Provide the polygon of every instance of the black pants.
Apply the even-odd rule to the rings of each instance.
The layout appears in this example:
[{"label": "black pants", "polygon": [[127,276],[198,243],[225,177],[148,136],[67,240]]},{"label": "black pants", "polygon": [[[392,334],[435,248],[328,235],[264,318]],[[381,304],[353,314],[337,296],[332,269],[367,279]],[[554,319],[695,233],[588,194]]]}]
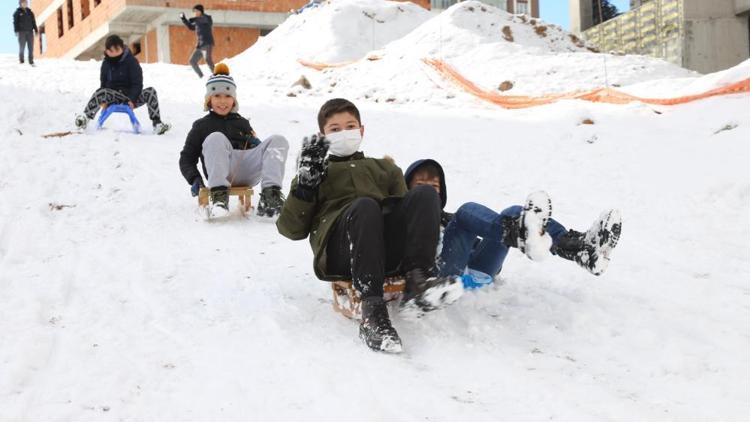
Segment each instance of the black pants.
[{"label": "black pants", "polygon": [[22,31],[18,32],[19,52],[19,59],[20,63],[24,63],[24,50],[27,49],[28,51],[28,55],[29,63],[32,64],[34,63],[34,58],[33,54],[34,46],[34,31]]},{"label": "black pants", "polygon": [[[93,119],[103,103],[110,104],[126,104],[131,100],[122,92],[106,88],[99,88],[92,96],[86,106],[84,113],[89,119]],[[150,120],[155,124],[161,122],[158,98],[155,88],[149,87],[143,90],[134,104],[136,108],[147,105]]]},{"label": "black pants", "polygon": [[383,208],[377,201],[365,197],[356,199],[339,218],[333,228],[326,247],[327,257],[327,273],[352,278],[354,287],[362,297],[382,296],[385,275],[397,272],[405,272],[417,268],[427,271],[433,267],[439,238],[440,222],[440,199],[435,189],[429,186],[418,186],[407,193],[405,197]]},{"label": "black pants", "polygon": [[196,47],[189,61],[192,67],[199,77],[203,78],[203,74],[200,69],[198,64],[201,59],[204,58],[209,69],[209,75],[213,73],[214,69],[214,63],[212,58],[212,54],[213,46],[211,45],[200,47]]}]

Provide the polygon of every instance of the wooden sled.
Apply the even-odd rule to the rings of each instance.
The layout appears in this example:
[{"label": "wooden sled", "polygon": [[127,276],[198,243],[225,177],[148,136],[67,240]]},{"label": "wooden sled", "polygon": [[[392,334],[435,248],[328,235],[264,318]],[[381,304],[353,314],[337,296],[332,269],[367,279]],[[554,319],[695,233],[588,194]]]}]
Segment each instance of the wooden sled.
[{"label": "wooden sled", "polygon": [[[252,208],[252,201],[253,189],[247,186],[237,186],[229,188],[229,196],[238,196],[240,203],[240,209],[243,215],[248,214]],[[209,205],[210,189],[205,187],[200,189],[198,197],[199,206],[204,208]]]},{"label": "wooden sled", "polygon": [[[335,311],[351,319],[361,319],[361,299],[354,289],[352,281],[338,281],[331,283],[333,294],[333,307]],[[386,278],[384,286],[384,298],[387,302],[400,299],[405,289],[406,282],[404,277],[400,276]]]}]

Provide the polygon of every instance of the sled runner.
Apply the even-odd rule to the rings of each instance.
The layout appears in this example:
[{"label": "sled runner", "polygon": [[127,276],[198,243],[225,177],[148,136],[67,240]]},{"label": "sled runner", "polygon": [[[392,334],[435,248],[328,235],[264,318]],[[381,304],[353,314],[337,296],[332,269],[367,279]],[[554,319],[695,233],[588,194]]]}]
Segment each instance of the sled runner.
[{"label": "sled runner", "polygon": [[140,123],[135,115],[133,110],[128,105],[124,104],[114,104],[107,107],[101,114],[98,121],[97,129],[101,129],[108,118],[114,113],[120,113],[128,115],[130,121],[133,128],[134,133],[139,134],[141,131],[141,127]]},{"label": "sled runner", "polygon": [[[338,281],[331,283],[333,294],[333,307],[335,311],[351,319],[361,319],[361,301],[354,289],[351,281]],[[404,276],[396,276],[392,277],[386,277],[384,285],[384,299],[389,302],[399,299],[402,295],[405,289],[406,284]]]},{"label": "sled runner", "polygon": [[[240,203],[240,209],[243,215],[248,214],[252,208],[252,201],[253,189],[247,186],[238,186],[229,188],[229,196],[238,196]],[[210,189],[205,187],[200,189],[198,197],[198,202],[201,207],[207,207],[209,204]]]}]

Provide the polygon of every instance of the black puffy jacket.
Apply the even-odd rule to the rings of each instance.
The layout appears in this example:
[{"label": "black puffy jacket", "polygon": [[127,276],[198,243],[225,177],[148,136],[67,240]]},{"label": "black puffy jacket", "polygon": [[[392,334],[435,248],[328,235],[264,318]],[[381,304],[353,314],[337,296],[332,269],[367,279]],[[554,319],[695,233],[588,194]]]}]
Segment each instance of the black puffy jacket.
[{"label": "black puffy jacket", "polygon": [[214,40],[212,32],[212,27],[213,23],[210,15],[201,15],[201,16],[188,19],[187,20],[183,14],[182,19],[183,23],[191,30],[196,31],[197,37],[197,47],[205,47],[214,45]]},{"label": "black puffy jacket", "polygon": [[196,177],[200,176],[197,166],[199,158],[202,164],[204,175],[208,176],[203,162],[202,147],[204,141],[211,133],[218,132],[223,133],[230,141],[235,150],[245,150],[250,149],[260,144],[248,120],[236,113],[231,113],[226,116],[220,116],[212,111],[204,117],[194,122],[193,126],[187,136],[185,144],[180,156],[179,164],[181,172],[188,184],[192,184]]},{"label": "black puffy jacket", "polygon": [[38,30],[33,11],[29,8],[24,8],[18,7],[13,16],[14,32],[26,32],[31,31],[38,32]]},{"label": "black puffy jacket", "polygon": [[135,104],[143,89],[143,73],[140,65],[138,61],[126,47],[119,59],[113,60],[107,57],[102,61],[100,77],[101,83],[101,88],[109,88],[120,92],[127,96]]}]

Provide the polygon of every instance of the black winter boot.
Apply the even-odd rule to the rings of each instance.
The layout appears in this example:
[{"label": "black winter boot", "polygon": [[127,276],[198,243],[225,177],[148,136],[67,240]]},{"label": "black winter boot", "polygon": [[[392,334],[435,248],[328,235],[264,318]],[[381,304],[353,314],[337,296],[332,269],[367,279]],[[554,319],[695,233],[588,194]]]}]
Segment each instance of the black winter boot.
[{"label": "black winter boot", "polygon": [[596,276],[600,275],[607,269],[610,259],[610,254],[619,241],[622,225],[620,212],[616,210],[611,210],[603,213],[586,233],[570,230],[558,240],[552,248],[553,253],[565,259],[573,261]]},{"label": "black winter boot", "polygon": [[285,201],[285,198],[279,186],[271,186],[263,189],[261,193],[257,211],[257,215],[262,216],[273,217],[281,212]]},{"label": "black winter boot", "polygon": [[448,305],[456,301],[463,293],[463,285],[459,278],[455,277],[428,277],[427,272],[418,268],[406,272],[406,287],[401,304],[402,308],[409,309],[413,309],[419,312],[427,312],[435,310]]},{"label": "black winter boot", "polygon": [[519,217],[515,218],[505,216],[501,221],[503,228],[503,242],[506,246],[518,248],[532,260],[541,261],[548,255],[551,244],[551,239],[546,233],[546,227],[552,212],[551,200],[546,192],[540,191],[529,195]]},{"label": "black winter boot", "polygon": [[375,296],[364,298],[361,303],[362,317],[362,321],[359,328],[359,336],[365,343],[372,350],[390,353],[398,353],[402,352],[402,345],[401,340],[390,321],[386,304],[383,298]]},{"label": "black winter boot", "polygon": [[210,198],[211,204],[209,210],[210,216],[213,218],[225,217],[229,215],[229,189],[225,186],[219,186],[210,188]]}]

